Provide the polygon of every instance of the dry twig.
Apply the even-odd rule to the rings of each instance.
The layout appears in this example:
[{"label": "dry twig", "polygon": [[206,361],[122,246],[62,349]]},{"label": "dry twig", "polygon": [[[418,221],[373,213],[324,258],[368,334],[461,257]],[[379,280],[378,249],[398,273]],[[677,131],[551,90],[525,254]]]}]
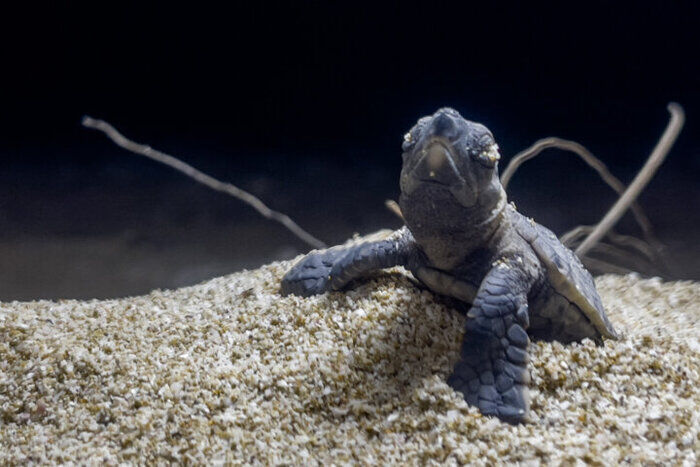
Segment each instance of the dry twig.
[{"label": "dry twig", "polygon": [[608,273],[624,275],[634,272],[638,272],[625,267],[595,258],[586,257],[582,259],[582,261],[586,268],[592,272],[597,270],[596,274],[601,273]]},{"label": "dry twig", "polygon": [[385,200],[385,207],[388,209],[404,222],[405,222],[401,209],[399,205],[396,201],[390,199],[386,199],[388,200]]},{"label": "dry twig", "polygon": [[[605,236],[612,245],[631,250],[642,256],[651,262],[662,262],[663,258],[659,258],[655,249],[650,246],[647,242],[632,236],[617,234],[611,230]],[[574,249],[585,240],[586,237],[591,234],[596,226],[590,226],[580,225],[562,235],[559,240],[569,248]]]},{"label": "dry twig", "polygon": [[593,231],[578,247],[574,252],[580,257],[585,255],[615,224],[638,196],[657,170],[670,150],[683,126],[685,117],[682,107],[675,103],[669,103],[668,108],[671,118],[663,134],[643,167],[629,186],[618,200],[598,224]]},{"label": "dry twig", "polygon": [[271,209],[255,196],[229,183],[222,182],[204,173],[184,162],[174,157],[145,145],[133,142],[122,135],[111,125],[104,121],[85,116],[82,121],[83,126],[101,131],[117,145],[129,151],[146,157],[166,165],[215,190],[226,193],[249,205],[266,218],[279,222],[301,240],[315,248],[325,248],[325,244],[307,232],[286,215]]},{"label": "dry twig", "polygon": [[[584,262],[592,258],[600,260],[609,260],[611,264],[614,264],[622,267],[628,265],[631,269],[644,274],[655,274],[660,270],[653,262],[649,261],[645,257],[613,244],[608,243],[601,240],[595,244],[583,258]],[[596,271],[604,273],[609,271]]]},{"label": "dry twig", "polygon": [[[513,157],[501,175],[501,185],[506,189],[512,177],[518,168],[525,162],[535,157],[544,150],[552,148],[573,152],[598,173],[602,180],[606,183],[620,196],[624,193],[626,187],[620,180],[611,173],[605,164],[582,145],[576,142],[555,137],[548,137],[535,142],[532,146],[522,151]],[[660,247],[659,243],[655,238],[650,221],[639,204],[634,202],[631,207],[633,214],[643,233],[646,240],[658,251]]]},{"label": "dry twig", "polygon": [[[501,176],[501,182],[505,189],[517,169],[526,161],[536,156],[545,149],[555,148],[574,152],[599,174],[602,179],[621,196],[597,226],[579,226],[564,234],[561,239],[564,244],[571,248],[577,246],[576,252],[579,257],[608,271],[616,270],[611,263],[586,257],[587,253],[597,244],[596,253],[606,253],[618,260],[623,259],[638,265],[637,260],[631,255],[631,251],[641,255],[665,272],[669,271],[668,265],[664,259],[662,252],[662,246],[654,236],[652,226],[647,216],[635,200],[658,168],[675,141],[683,125],[684,117],[682,108],[677,104],[671,103],[668,108],[671,115],[671,121],[645,165],[631,185],[627,187],[609,171],[605,165],[583,146],[576,142],[554,137],[545,138],[513,157]],[[629,207],[632,211],[634,216],[642,230],[645,241],[632,237],[615,234],[609,231]],[[601,240],[606,236],[612,244],[602,244]]]}]

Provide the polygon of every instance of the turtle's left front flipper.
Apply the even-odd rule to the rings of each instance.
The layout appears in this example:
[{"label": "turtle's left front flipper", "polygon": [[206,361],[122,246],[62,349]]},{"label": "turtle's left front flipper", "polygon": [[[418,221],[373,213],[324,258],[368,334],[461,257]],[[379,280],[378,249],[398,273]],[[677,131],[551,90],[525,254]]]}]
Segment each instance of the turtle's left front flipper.
[{"label": "turtle's left front flipper", "polygon": [[461,350],[461,358],[447,382],[456,390],[462,392],[467,402],[477,407],[484,415],[494,415],[507,422],[518,423],[523,422],[529,409],[528,394],[529,373],[527,369],[529,340],[526,330],[529,324],[527,294],[532,284],[531,276],[520,270],[518,261],[501,261],[485,277],[478,291],[472,307],[467,315],[466,331]]},{"label": "turtle's left front flipper", "polygon": [[338,290],[352,280],[361,276],[373,270],[387,268],[399,265],[408,265],[416,252],[415,242],[409,230],[404,226],[383,239],[375,241],[369,241],[345,247],[339,246],[325,250],[311,252],[294,265],[283,277],[280,290],[283,295],[293,294],[303,296],[310,296],[333,290]]}]

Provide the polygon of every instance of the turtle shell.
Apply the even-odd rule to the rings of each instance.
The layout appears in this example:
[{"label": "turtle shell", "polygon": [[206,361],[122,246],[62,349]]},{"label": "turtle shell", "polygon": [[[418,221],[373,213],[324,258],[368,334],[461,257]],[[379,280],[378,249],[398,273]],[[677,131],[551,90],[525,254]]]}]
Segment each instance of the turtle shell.
[{"label": "turtle shell", "polygon": [[616,339],[618,336],[607,316],[591,275],[584,267],[579,259],[571,250],[564,246],[550,230],[523,216],[511,207],[512,214],[511,218],[515,228],[519,235],[528,242],[546,270],[549,281],[554,290],[579,308],[594,327],[604,337]]}]

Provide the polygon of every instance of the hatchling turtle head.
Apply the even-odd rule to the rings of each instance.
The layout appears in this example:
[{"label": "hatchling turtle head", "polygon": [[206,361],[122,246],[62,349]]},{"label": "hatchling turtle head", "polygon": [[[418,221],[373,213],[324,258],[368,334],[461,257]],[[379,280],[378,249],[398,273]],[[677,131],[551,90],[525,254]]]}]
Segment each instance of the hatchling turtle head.
[{"label": "hatchling turtle head", "polygon": [[442,108],[430,116],[421,118],[413,128],[404,136],[403,151],[403,164],[400,181],[402,194],[410,196],[420,189],[422,193],[421,198],[428,197],[433,201],[438,201],[444,198],[452,198],[465,207],[473,207],[482,201],[490,202],[494,195],[500,195],[501,190],[497,174],[497,163],[500,157],[493,135],[484,125],[466,120],[456,111],[450,108]]}]

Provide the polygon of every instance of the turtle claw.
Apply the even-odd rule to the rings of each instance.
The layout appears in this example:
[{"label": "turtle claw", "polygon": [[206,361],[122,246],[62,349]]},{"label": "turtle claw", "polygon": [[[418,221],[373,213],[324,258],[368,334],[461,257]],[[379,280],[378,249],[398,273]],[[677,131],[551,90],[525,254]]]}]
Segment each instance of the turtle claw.
[{"label": "turtle claw", "polygon": [[332,290],[330,274],[334,264],[342,255],[346,253],[346,250],[337,248],[320,251],[315,251],[310,253],[304,257],[289,270],[282,279],[280,289],[280,293],[284,296],[292,294],[304,297],[321,294]]},{"label": "turtle claw", "polygon": [[508,406],[499,406],[497,409],[497,416],[502,420],[508,423],[516,425],[522,423],[526,421],[527,413],[525,409],[521,408],[514,407]]}]

